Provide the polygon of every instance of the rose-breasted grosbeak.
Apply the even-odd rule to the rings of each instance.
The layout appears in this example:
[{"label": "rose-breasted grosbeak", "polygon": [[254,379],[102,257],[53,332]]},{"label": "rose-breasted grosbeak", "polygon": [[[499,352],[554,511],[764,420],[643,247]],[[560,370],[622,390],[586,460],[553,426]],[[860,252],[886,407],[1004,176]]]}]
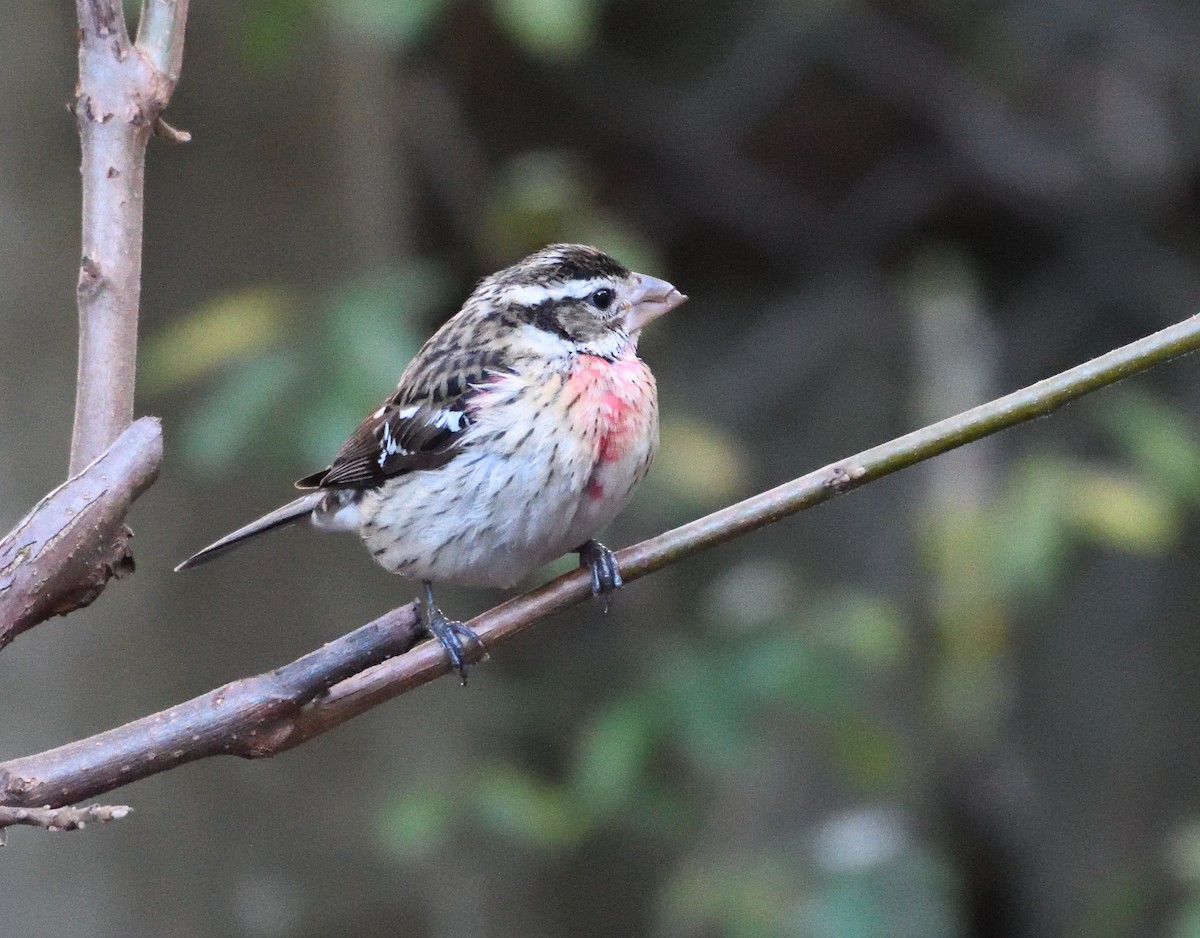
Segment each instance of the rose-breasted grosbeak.
[{"label": "rose-breasted grosbeak", "polygon": [[394,393],[359,425],[327,468],[299,480],[296,487],[314,490],[216,541],[178,566],[179,570],[198,565],[256,535],[309,518],[318,529],[357,531],[382,567],[424,582],[423,624],[465,680],[464,641],[480,641],[467,627],[446,618],[433,602],[433,581],[480,587],[510,587],[540,565],[572,550],[591,571],[593,593],[608,592],[622,585],[614,554],[592,538],[623,509],[648,469],[659,441],[656,381],[636,353],[640,329],[687,299],[668,282],[632,272],[594,247],[556,243],[481,281],[462,307],[426,343],[404,371]]}]

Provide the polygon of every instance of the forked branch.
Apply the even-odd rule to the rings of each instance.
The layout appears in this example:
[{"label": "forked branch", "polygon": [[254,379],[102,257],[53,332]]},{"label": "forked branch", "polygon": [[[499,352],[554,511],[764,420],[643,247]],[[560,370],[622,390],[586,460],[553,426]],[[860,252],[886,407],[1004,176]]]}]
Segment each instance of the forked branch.
[{"label": "forked branch", "polygon": [[0,650],[17,635],[53,615],[63,615],[95,600],[111,576],[133,569],[124,517],[132,501],[155,480],[162,457],[161,430],[156,420],[132,425],[141,268],[143,183],[145,148],[175,87],[181,67],[187,0],[144,0],[137,43],[130,42],[121,0],[76,0],[79,29],[79,77],[73,106],[81,138],[82,246],[77,291],[80,330],[75,413],[68,481],[48,495],[0,542]]}]

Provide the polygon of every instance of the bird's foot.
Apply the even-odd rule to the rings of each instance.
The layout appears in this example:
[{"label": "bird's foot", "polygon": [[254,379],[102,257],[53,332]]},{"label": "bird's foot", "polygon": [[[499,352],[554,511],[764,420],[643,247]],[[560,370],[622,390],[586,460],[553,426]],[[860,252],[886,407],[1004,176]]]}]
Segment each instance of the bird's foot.
[{"label": "bird's foot", "polygon": [[581,566],[591,572],[593,597],[603,595],[605,599],[605,613],[610,608],[613,594],[624,585],[614,552],[593,538],[577,549]]},{"label": "bird's foot", "polygon": [[431,590],[426,587],[426,602],[422,611],[422,624],[426,633],[440,644],[449,659],[452,669],[459,674],[463,687],[467,682],[470,664],[468,646],[472,646],[475,651],[475,660],[480,661],[486,657],[486,648],[481,638],[461,621],[451,620],[433,603]]}]

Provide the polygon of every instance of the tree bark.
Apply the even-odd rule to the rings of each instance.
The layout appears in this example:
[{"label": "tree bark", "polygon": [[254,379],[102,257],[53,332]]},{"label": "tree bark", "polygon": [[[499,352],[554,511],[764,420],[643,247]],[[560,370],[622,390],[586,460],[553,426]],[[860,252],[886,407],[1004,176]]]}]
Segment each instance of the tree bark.
[{"label": "tree bark", "polygon": [[80,31],[79,76],[73,107],[79,126],[82,155],[82,249],[77,292],[80,330],[76,405],[69,474],[75,475],[98,457],[132,421],[141,272],[145,148],[178,80],[187,0],[145,0],[141,20],[141,34],[136,44],[130,41],[120,0],[76,0]]},{"label": "tree bark", "polygon": [[162,457],[162,432],[158,419],[146,417],[133,424],[92,464],[43,498],[0,542],[0,650],[22,632],[51,617],[65,614],[92,603],[110,578],[133,571],[133,559],[127,543],[132,534],[124,523],[130,503],[151,485],[157,476]]}]

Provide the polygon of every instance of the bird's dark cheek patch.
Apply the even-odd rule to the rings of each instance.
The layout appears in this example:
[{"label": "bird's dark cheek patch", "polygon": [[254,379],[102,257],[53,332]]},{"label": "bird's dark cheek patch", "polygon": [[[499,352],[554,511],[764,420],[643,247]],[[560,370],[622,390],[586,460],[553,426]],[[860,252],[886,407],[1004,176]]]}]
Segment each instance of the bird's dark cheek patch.
[{"label": "bird's dark cheek patch", "polygon": [[573,337],[563,325],[558,315],[559,309],[558,304],[551,300],[530,308],[530,323],[543,331],[558,335],[565,340],[571,340]]}]

